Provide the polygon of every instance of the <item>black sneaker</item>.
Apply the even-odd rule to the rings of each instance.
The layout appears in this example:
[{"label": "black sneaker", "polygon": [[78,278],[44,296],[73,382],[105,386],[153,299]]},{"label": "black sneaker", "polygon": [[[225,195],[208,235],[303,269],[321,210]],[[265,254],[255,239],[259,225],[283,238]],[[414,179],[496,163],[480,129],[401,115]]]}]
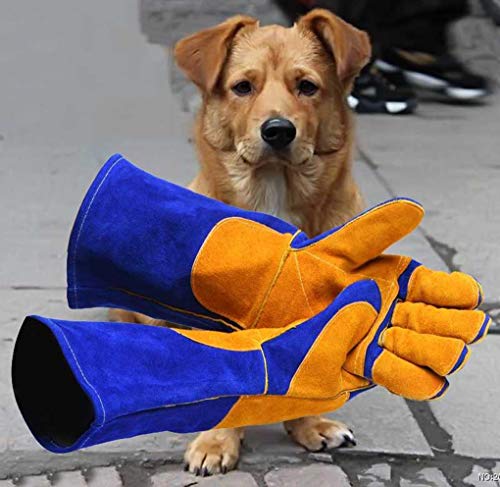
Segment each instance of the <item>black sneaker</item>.
[{"label": "black sneaker", "polygon": [[388,76],[395,73],[402,74],[411,86],[430,90],[444,94],[448,98],[461,101],[474,100],[489,94],[488,84],[485,78],[470,72],[457,60],[448,53],[438,57],[427,53],[406,51],[399,49],[388,49],[383,51],[380,59],[376,61],[376,66]]},{"label": "black sneaker", "polygon": [[403,114],[412,113],[415,109],[417,105],[416,96],[411,88],[401,75],[398,80],[396,77],[390,80],[372,64],[364,69],[354,83],[353,89],[347,100],[350,107],[358,113],[372,113]]}]

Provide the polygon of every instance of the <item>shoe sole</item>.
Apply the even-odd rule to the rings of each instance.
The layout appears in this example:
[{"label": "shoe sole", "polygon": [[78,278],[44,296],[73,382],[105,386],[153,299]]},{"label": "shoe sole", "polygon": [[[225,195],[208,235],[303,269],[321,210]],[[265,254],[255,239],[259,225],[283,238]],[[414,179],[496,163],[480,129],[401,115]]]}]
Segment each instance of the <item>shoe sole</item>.
[{"label": "shoe sole", "polygon": [[395,115],[412,113],[415,109],[417,104],[415,99],[411,99],[405,102],[377,101],[371,101],[364,98],[362,99],[356,97],[351,94],[348,96],[347,101],[350,108],[358,113],[381,113]]},{"label": "shoe sole", "polygon": [[488,94],[487,90],[481,89],[473,89],[456,87],[441,79],[425,74],[413,71],[401,69],[384,61],[377,60],[376,65],[379,69],[388,73],[400,72],[410,84],[418,88],[422,88],[441,93],[450,98],[456,100],[464,101],[469,100],[474,100],[485,96]]}]

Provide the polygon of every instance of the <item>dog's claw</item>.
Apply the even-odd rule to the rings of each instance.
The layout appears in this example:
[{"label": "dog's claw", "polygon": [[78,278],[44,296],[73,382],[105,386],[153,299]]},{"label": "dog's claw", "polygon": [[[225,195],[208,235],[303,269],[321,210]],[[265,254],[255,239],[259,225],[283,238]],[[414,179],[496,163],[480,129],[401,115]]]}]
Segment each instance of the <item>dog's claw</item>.
[{"label": "dog's claw", "polygon": [[204,467],[201,474],[202,477],[206,477],[210,475],[210,474],[207,468],[205,467]]},{"label": "dog's claw", "polygon": [[228,467],[224,465],[224,466],[221,467],[221,472],[222,474],[226,474],[228,470],[227,468]]},{"label": "dog's claw", "polygon": [[343,435],[344,440],[343,444],[340,446],[345,446],[347,447],[352,446],[356,446],[356,442],[355,439],[346,434]]}]

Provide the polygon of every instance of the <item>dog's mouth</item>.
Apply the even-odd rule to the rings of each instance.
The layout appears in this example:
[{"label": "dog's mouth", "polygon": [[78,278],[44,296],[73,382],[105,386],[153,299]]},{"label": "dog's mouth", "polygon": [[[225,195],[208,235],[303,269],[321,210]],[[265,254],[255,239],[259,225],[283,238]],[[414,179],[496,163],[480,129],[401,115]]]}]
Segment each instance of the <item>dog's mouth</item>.
[{"label": "dog's mouth", "polygon": [[295,169],[299,169],[307,164],[311,159],[311,157],[307,157],[303,159],[298,162],[291,161],[287,159],[279,157],[267,158],[263,158],[256,161],[252,161],[248,160],[245,156],[240,156],[241,161],[249,167],[257,169],[266,166],[274,165],[283,166],[286,168]]},{"label": "dog's mouth", "polygon": [[238,155],[240,160],[246,165],[252,168],[257,169],[265,166],[269,166],[273,165],[278,166],[282,166],[289,169],[299,169],[311,162],[316,153],[313,150],[308,148],[304,148],[298,153],[292,153],[288,150],[282,151],[265,151],[257,155],[242,150]]},{"label": "dog's mouth", "polygon": [[298,162],[291,161],[288,159],[282,157],[262,158],[256,161],[251,161],[244,156],[240,154],[240,158],[243,163],[253,168],[259,168],[263,166],[270,165],[278,165],[292,168],[299,167],[304,165],[310,161],[311,157],[307,157],[303,159]]}]

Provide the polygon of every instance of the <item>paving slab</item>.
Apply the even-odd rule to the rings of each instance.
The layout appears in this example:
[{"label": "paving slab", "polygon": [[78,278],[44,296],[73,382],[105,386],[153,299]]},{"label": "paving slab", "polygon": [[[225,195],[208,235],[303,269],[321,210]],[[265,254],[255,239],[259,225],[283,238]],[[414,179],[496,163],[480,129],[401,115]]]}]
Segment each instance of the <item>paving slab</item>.
[{"label": "paving slab", "polygon": [[[381,176],[378,168],[374,167],[361,157],[357,157],[354,163],[354,174],[365,199],[366,207],[369,208],[395,197],[411,197],[411,195],[401,192],[396,192],[390,188],[386,187],[380,177]],[[432,247],[421,231],[418,229],[399,242],[389,248],[387,252],[412,256],[412,257],[428,266],[438,270],[447,270],[446,264],[433,249]]]},{"label": "paving slab", "polygon": [[122,487],[122,482],[119,473],[115,467],[103,467],[99,468],[90,469],[86,474],[87,479],[87,483],[89,487]]},{"label": "paving slab", "polygon": [[27,476],[20,479],[17,485],[24,487],[49,487],[52,485],[46,475],[38,475],[36,476]]},{"label": "paving slab", "polygon": [[[2,43],[9,47],[0,60],[0,91],[14,96],[3,96],[0,102],[0,112],[13,115],[0,120],[0,193],[2,197],[2,234],[0,252],[5,258],[0,267],[0,287],[23,286],[60,286],[64,281],[63,265],[70,226],[82,197],[98,168],[112,154],[119,151],[151,172],[185,185],[196,172],[196,161],[188,138],[192,117],[182,113],[169,86],[166,74],[167,60],[163,49],[146,43],[139,30],[137,9],[115,0],[103,4],[93,0],[72,8],[63,0],[55,0],[48,6],[42,23],[34,2],[16,3],[2,15]],[[36,43],[18,37],[27,26]]]},{"label": "paving slab", "polygon": [[411,480],[403,478],[400,481],[400,487],[451,487],[444,475],[439,469],[435,468],[426,468],[421,470],[417,473],[416,478]]},{"label": "paving slab", "polygon": [[351,485],[345,472],[340,467],[332,465],[318,465],[320,464],[301,467],[280,468],[267,473],[264,478],[267,487],[302,487],[306,486],[329,487],[333,486],[338,487],[348,487]]},{"label": "paving slab", "polygon": [[362,472],[357,475],[360,487],[385,487],[386,485],[390,485],[391,473],[391,466],[386,463],[378,463],[373,465],[369,468]]},{"label": "paving slab", "polygon": [[357,396],[338,411],[326,416],[345,423],[353,429],[358,446],[341,451],[355,454],[361,451],[400,454],[408,454],[432,456],[432,451],[406,403],[402,398],[396,396],[381,388],[375,388]]},{"label": "paving slab", "polygon": [[[81,471],[76,470],[73,471],[58,472],[52,476],[51,481],[52,485],[59,487],[87,487],[87,483]],[[110,484],[109,487],[113,487]]]},{"label": "paving slab", "polygon": [[500,442],[498,434],[500,430],[500,378],[498,364],[500,353],[500,335],[490,335],[473,349],[467,366],[454,377],[450,378],[451,387],[446,395],[441,399],[430,403],[432,410],[440,424],[452,437],[454,453],[475,458],[500,458]]},{"label": "paving slab", "polygon": [[[196,172],[195,156],[186,136],[177,138],[169,136],[157,143],[152,139],[146,152],[141,149],[148,143],[133,146],[129,142],[101,148],[92,153],[76,147],[70,155],[60,155],[57,151],[13,150],[0,153],[0,193],[4,203],[2,213],[2,238],[0,242],[0,250],[4,258],[0,271],[0,287],[53,287],[65,285],[65,265],[67,244],[71,228],[86,191],[101,166],[112,153],[120,151],[144,169],[179,184],[187,184]],[[156,157],[151,156],[152,147],[156,148]]]},{"label": "paving slab", "polygon": [[[339,410],[326,416],[345,423],[354,430],[357,443],[356,447],[342,450],[343,453],[372,452],[392,454],[408,454],[432,456],[432,451],[413,416],[404,400],[380,388],[376,388],[358,396]],[[269,425],[246,428],[244,445],[241,462],[248,464],[254,464],[265,463],[270,457],[283,463],[295,463],[299,461],[299,455],[304,454],[304,449],[291,441],[285,432],[282,424]]]},{"label": "paving slab", "polygon": [[257,487],[257,483],[250,473],[242,472],[230,472],[224,475],[219,475],[203,478],[186,472],[178,471],[173,471],[169,472],[163,472],[154,474],[151,478],[152,487],[186,487],[190,486],[209,487]]}]

